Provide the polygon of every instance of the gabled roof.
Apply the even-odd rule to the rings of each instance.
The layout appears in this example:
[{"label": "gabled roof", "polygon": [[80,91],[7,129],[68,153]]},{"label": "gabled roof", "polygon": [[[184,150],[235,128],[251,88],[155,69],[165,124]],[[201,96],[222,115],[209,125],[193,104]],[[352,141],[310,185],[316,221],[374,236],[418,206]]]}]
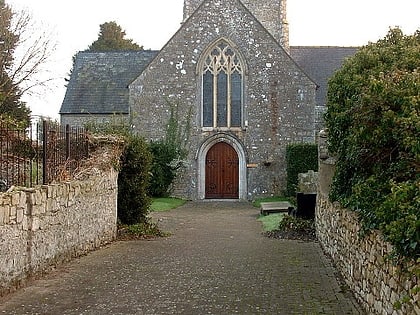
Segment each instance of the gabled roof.
[{"label": "gabled roof", "polygon": [[158,52],[147,50],[144,51],[97,52],[79,52],[76,56],[73,70],[68,84],[66,93],[59,114],[129,114],[129,99],[128,86],[133,80],[138,77]]},{"label": "gabled roof", "polygon": [[295,61],[312,80],[319,86],[316,95],[316,104],[319,106],[324,106],[326,102],[328,83],[328,81],[332,76],[342,65],[346,58],[353,56],[357,52],[358,48],[356,47],[347,47],[319,46],[321,47],[313,46],[294,46],[290,47],[290,55]]},{"label": "gabled roof", "polygon": [[[104,52],[79,52],[76,56],[74,67],[59,114],[129,114],[129,94],[128,87],[142,72],[159,51],[148,51]],[[355,54],[358,47],[335,47],[291,46],[290,51],[291,57],[314,82],[319,86],[316,96],[316,104],[322,106],[326,104],[326,96],[329,78],[341,67],[345,59]]]}]

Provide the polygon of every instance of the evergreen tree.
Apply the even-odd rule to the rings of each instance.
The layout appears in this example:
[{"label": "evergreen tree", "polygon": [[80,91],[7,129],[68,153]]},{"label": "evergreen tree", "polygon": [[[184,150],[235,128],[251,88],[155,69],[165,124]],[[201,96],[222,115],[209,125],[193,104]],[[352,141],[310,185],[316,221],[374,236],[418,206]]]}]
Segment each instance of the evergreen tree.
[{"label": "evergreen tree", "polygon": [[13,80],[11,76],[14,58],[13,59],[13,54],[19,42],[19,36],[12,31],[12,21],[14,14],[10,7],[6,4],[4,0],[0,0],[0,116],[6,116],[25,123],[25,125],[29,125],[30,115],[30,111],[20,99],[22,94],[17,84]]},{"label": "evergreen tree", "polygon": [[107,22],[100,25],[100,30],[99,35],[97,40],[92,43],[89,47],[87,51],[105,51],[128,50],[133,50],[135,51],[144,49],[143,47],[138,45],[139,44],[134,43],[132,39],[126,39],[125,37],[126,33],[122,29],[116,22],[112,21],[113,22]]}]

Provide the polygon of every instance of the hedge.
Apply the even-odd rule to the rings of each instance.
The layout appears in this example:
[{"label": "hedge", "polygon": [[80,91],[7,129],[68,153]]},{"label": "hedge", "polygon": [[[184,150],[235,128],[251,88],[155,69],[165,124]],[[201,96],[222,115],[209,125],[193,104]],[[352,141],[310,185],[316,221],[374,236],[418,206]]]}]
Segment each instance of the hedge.
[{"label": "hedge", "polygon": [[298,183],[298,173],[305,173],[310,170],[318,171],[318,149],[316,144],[306,143],[297,143],[295,144],[289,144],[286,149],[287,171],[287,187],[286,194],[289,196],[295,196],[297,191]]}]

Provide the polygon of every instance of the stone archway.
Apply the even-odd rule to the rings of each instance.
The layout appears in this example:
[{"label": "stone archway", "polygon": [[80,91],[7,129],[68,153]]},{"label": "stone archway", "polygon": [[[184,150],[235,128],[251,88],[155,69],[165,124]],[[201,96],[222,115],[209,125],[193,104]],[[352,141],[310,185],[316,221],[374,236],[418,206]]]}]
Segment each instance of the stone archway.
[{"label": "stone archway", "polygon": [[[237,194],[236,196],[232,195],[224,197],[220,198],[246,199],[247,197],[246,155],[242,145],[238,140],[230,135],[223,133],[219,133],[205,140],[202,144],[197,152],[196,157],[198,164],[198,199],[206,199],[206,160],[208,152],[217,144],[223,142],[230,146],[237,156],[238,178],[238,183]],[[215,194],[213,197],[207,196],[209,198],[217,198]]]}]

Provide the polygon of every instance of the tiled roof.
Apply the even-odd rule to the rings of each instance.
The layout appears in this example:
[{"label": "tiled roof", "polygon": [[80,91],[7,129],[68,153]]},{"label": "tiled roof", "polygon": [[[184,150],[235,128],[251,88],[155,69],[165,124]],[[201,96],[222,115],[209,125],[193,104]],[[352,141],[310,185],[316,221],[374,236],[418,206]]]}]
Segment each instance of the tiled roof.
[{"label": "tiled roof", "polygon": [[295,61],[318,86],[316,97],[316,103],[318,106],[322,106],[326,104],[326,97],[328,84],[328,80],[331,78],[335,71],[341,67],[345,59],[354,55],[358,49],[357,47],[333,47],[326,46],[322,47],[312,46],[292,46],[290,49],[290,54]]},{"label": "tiled roof", "polygon": [[156,51],[145,50],[145,51],[103,52],[79,52],[76,56],[74,67],[68,84],[66,94],[60,110],[60,114],[128,114],[129,110],[129,103],[128,99],[129,95],[128,86],[145,68],[158,52]]}]

